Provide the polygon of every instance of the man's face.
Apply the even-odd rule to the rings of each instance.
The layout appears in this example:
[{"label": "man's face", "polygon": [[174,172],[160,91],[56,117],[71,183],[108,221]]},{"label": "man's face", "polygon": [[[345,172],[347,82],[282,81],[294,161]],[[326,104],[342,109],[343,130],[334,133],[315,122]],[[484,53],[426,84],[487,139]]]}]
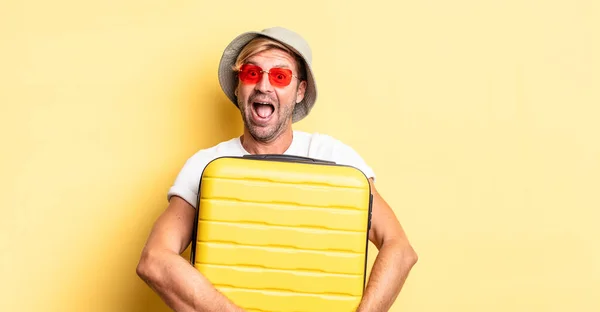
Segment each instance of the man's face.
[{"label": "man's face", "polygon": [[[239,80],[236,92],[238,103],[244,123],[253,137],[259,141],[266,142],[276,138],[280,134],[290,125],[293,111],[295,104],[301,101],[304,95],[306,83],[297,79],[298,73],[294,58],[285,52],[276,49],[272,49],[257,54],[249,58],[246,63],[260,67],[264,72],[259,74],[257,83],[246,83]],[[294,76],[288,86],[277,86],[272,84],[267,73],[275,68],[291,69]]]}]

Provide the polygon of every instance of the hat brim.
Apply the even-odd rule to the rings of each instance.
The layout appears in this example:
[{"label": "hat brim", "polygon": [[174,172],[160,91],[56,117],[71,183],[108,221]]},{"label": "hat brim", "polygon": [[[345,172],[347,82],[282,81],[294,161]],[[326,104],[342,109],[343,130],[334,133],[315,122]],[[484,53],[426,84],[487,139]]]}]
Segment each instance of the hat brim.
[{"label": "hat brim", "polygon": [[266,37],[282,43],[300,56],[304,61],[306,72],[306,78],[307,84],[303,100],[295,105],[292,118],[293,123],[297,122],[305,118],[311,111],[315,103],[317,96],[317,90],[313,72],[310,64],[305,61],[306,56],[279,38],[274,37],[264,33],[254,31],[250,31],[237,36],[225,49],[221,58],[218,70],[218,77],[221,88],[232,103],[237,106],[237,99],[235,92],[238,82],[238,77],[236,72],[232,69],[241,50],[252,40],[258,37]]}]

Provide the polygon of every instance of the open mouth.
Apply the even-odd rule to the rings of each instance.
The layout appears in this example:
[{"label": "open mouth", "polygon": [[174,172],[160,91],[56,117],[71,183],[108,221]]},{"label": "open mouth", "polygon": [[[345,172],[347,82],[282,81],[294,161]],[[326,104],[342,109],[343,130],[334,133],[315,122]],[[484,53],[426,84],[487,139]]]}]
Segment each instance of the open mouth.
[{"label": "open mouth", "polygon": [[259,102],[254,102],[253,104],[253,108],[257,115],[261,118],[265,119],[271,117],[274,111],[274,107],[273,105],[269,103]]}]

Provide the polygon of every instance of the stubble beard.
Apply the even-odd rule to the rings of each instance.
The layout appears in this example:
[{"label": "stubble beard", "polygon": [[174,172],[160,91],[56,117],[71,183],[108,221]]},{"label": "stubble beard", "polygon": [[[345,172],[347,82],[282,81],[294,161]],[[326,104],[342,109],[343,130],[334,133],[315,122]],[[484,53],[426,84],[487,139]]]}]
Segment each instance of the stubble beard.
[{"label": "stubble beard", "polygon": [[[278,114],[273,118],[277,118],[277,124],[271,125],[265,127],[256,125],[252,122],[252,104],[245,105],[242,100],[238,98],[238,106],[240,110],[242,119],[245,126],[248,130],[250,134],[256,141],[266,143],[275,140],[289,125],[294,108],[294,105],[279,105],[277,110],[272,114]],[[294,104],[296,99],[294,96],[293,102]]]}]

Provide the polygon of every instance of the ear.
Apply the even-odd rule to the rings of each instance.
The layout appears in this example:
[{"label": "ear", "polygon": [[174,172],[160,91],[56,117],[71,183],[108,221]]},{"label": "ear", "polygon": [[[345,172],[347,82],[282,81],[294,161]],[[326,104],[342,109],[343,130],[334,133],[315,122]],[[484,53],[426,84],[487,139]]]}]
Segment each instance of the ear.
[{"label": "ear", "polygon": [[297,89],[296,102],[297,103],[301,102],[304,98],[305,93],[307,84],[306,80],[302,80],[304,81],[301,81]]}]

